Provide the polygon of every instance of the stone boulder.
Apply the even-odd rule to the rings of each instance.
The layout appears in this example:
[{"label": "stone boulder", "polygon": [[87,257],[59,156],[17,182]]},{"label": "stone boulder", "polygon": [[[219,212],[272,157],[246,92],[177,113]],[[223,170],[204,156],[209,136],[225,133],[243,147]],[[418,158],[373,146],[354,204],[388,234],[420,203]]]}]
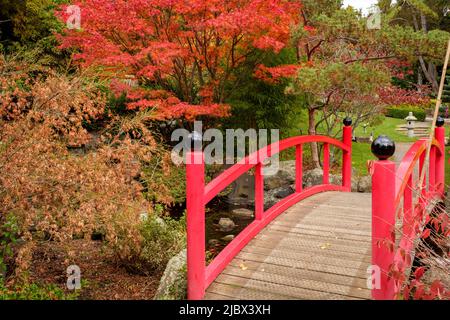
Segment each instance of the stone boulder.
[{"label": "stone boulder", "polygon": [[282,199],[290,195],[291,194],[293,194],[295,189],[290,186],[288,184],[288,186],[277,188],[271,190],[267,190],[264,195],[264,206],[266,210]]},{"label": "stone boulder", "polygon": [[318,168],[311,170],[309,170],[303,173],[303,186],[304,188],[308,188],[313,186],[322,184],[323,178],[323,170]]},{"label": "stone boulder", "polygon": [[231,242],[235,237],[234,235],[230,234],[231,235],[227,235],[221,238],[222,241],[227,242]]},{"label": "stone boulder", "polygon": [[372,180],[371,176],[364,176],[359,178],[357,187],[357,191],[361,193],[371,193],[372,191]]},{"label": "stone boulder", "polygon": [[187,282],[186,270],[187,252],[185,248],[175,256],[170,259],[167,265],[153,300],[177,300],[186,298]]},{"label": "stone boulder", "polygon": [[242,218],[253,218],[254,214],[253,211],[245,208],[239,208],[232,210],[232,212],[231,213],[233,217]]},{"label": "stone boulder", "polygon": [[295,161],[280,161],[278,170],[276,174],[270,175],[265,175],[264,180],[265,190],[270,190],[282,187],[286,187],[290,185],[295,182]]},{"label": "stone boulder", "polygon": [[218,225],[221,232],[229,232],[233,230],[236,226],[234,222],[234,221],[229,218],[220,218]]}]

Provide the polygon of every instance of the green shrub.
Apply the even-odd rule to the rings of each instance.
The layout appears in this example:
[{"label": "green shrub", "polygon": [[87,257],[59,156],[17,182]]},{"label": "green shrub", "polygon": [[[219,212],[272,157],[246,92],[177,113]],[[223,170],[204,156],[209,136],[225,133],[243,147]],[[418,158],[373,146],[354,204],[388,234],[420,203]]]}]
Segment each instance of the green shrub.
[{"label": "green shrub", "polygon": [[447,84],[445,84],[443,94],[442,101],[445,103],[450,103],[450,76],[447,76],[446,79]]},{"label": "green shrub", "polygon": [[386,116],[389,117],[400,119],[405,119],[409,114],[409,112],[413,112],[413,114],[418,120],[419,121],[425,121],[426,117],[426,110],[423,108],[415,106],[406,105],[402,105],[400,106],[396,106],[390,107],[386,109]]},{"label": "green shrub", "polygon": [[156,214],[151,214],[143,223],[141,229],[141,234],[143,238],[142,249],[137,267],[142,271],[163,271],[170,259],[186,247],[186,230],[185,218],[177,220],[167,217],[161,218]]},{"label": "green shrub", "polygon": [[29,284],[17,285],[11,288],[6,287],[0,283],[0,300],[75,300],[77,297],[77,293],[67,294],[60,288],[55,285],[48,285],[42,286],[35,283]]},{"label": "green shrub", "polygon": [[158,203],[167,205],[184,203],[186,199],[185,178],[185,168],[182,166],[178,166],[174,165],[170,162],[162,160],[160,157],[154,157],[150,163],[142,169],[141,182],[144,187],[144,191],[147,199],[154,203]]},{"label": "green shrub", "polygon": [[4,216],[4,219],[0,220],[0,283],[1,284],[6,276],[7,271],[7,260],[13,256],[13,245],[17,242],[18,236],[19,228],[17,220],[15,216],[11,214]]}]

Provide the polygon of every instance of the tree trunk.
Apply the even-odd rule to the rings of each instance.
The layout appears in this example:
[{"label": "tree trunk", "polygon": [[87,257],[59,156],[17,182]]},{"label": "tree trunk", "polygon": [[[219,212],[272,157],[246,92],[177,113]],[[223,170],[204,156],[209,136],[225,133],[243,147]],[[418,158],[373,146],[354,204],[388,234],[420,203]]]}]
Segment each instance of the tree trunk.
[{"label": "tree trunk", "polygon": [[423,84],[423,77],[422,70],[420,66],[418,66],[417,70],[418,76],[417,83],[418,87],[418,91],[420,92],[422,91],[421,87]]},{"label": "tree trunk", "polygon": [[422,56],[419,56],[419,60],[423,73],[425,76],[427,80],[432,86],[433,92],[437,93],[439,86],[436,75],[437,73],[436,66],[432,65],[434,64],[429,64],[429,68],[427,68],[426,64]]},{"label": "tree trunk", "polygon": [[[308,134],[311,135],[316,135],[315,120],[315,114],[316,110],[314,109],[308,109]],[[320,163],[319,156],[318,147],[317,143],[311,143],[311,151],[313,163],[316,169],[317,168],[321,168]]]},{"label": "tree trunk", "polygon": [[[424,60],[422,56],[420,56],[419,59],[420,65],[422,69],[423,73],[432,86],[433,92],[437,93],[439,86],[437,78],[437,71],[436,67],[432,62],[428,63],[428,69],[427,67]],[[420,13],[420,15],[421,29],[423,33],[428,33],[428,25],[426,16],[422,13]],[[417,22],[414,23],[417,24]]]}]

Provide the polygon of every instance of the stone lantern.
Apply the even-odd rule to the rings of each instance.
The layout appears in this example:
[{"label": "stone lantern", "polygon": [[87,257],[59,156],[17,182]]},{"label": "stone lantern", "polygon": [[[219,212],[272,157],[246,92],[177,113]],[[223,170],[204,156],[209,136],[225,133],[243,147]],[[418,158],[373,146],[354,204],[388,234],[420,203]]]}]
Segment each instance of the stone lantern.
[{"label": "stone lantern", "polygon": [[405,119],[407,122],[406,128],[407,128],[408,137],[414,137],[414,127],[415,127],[414,123],[418,120],[413,114],[413,112],[409,112],[409,114]]}]

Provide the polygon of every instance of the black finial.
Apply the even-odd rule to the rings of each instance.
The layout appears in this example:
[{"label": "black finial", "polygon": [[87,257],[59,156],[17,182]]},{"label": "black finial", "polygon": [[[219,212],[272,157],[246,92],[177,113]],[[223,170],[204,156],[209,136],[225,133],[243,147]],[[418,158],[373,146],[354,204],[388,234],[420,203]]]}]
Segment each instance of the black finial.
[{"label": "black finial", "polygon": [[436,121],[436,126],[438,127],[442,127],[445,123],[444,117],[443,119],[441,116],[438,116],[437,120]]},{"label": "black finial", "polygon": [[189,136],[191,142],[191,146],[192,150],[199,151],[203,150],[202,149],[202,136],[199,132],[195,131],[193,131]]},{"label": "black finial", "polygon": [[346,117],[343,121],[344,126],[351,126],[352,124],[352,119],[350,117]]},{"label": "black finial", "polygon": [[380,160],[386,160],[390,158],[395,152],[395,143],[388,137],[384,135],[381,135],[372,143],[371,148],[372,153]]}]

